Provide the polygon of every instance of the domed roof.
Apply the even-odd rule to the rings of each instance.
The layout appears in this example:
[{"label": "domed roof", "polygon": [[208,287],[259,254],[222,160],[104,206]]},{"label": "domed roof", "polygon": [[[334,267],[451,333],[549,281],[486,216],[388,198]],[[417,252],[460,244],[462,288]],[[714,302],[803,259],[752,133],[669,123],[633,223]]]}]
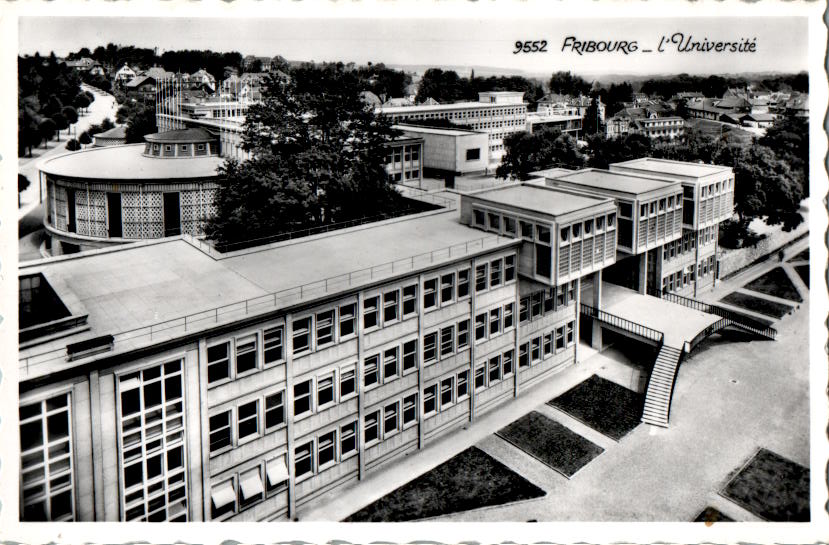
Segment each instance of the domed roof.
[{"label": "domed roof", "polygon": [[218,139],[208,131],[202,128],[189,128],[187,129],[182,129],[150,134],[144,136],[146,141],[152,143],[193,143],[212,142]]}]

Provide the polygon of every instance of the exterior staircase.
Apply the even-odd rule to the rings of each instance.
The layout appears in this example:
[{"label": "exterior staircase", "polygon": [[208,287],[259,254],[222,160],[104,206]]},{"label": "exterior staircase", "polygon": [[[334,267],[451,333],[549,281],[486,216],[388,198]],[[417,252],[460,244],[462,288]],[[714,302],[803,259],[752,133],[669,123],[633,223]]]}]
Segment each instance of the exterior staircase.
[{"label": "exterior staircase", "polygon": [[641,421],[648,424],[667,428],[674,385],[682,354],[681,350],[662,344],[649,380],[646,394],[643,413]]}]

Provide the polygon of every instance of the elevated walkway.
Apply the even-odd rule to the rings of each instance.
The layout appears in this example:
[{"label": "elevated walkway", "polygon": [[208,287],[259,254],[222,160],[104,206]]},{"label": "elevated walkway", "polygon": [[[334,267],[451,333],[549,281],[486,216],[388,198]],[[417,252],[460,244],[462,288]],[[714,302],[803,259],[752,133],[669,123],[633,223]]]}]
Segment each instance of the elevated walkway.
[{"label": "elevated walkway", "polygon": [[656,345],[660,348],[647,386],[642,422],[667,428],[670,414],[671,404],[677,373],[683,357],[709,336],[727,327],[732,326],[768,339],[774,339],[777,333],[774,329],[718,306],[669,293],[657,292],[647,295],[611,283],[602,283],[602,309],[597,309],[582,303],[581,314],[599,321],[603,327]]}]

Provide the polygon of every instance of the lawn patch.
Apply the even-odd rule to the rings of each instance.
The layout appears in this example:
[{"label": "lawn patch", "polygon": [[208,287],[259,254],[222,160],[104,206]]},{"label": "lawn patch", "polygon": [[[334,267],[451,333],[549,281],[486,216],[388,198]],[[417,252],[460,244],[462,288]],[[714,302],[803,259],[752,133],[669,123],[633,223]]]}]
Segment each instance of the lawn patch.
[{"label": "lawn patch", "polygon": [[809,273],[810,275],[809,265],[798,265],[794,266],[795,270],[807,287],[809,287]]},{"label": "lawn patch", "polygon": [[772,317],[779,318],[794,309],[788,305],[767,300],[738,292],[734,292],[722,298],[721,301]]},{"label": "lawn patch", "polygon": [[598,455],[602,453],[604,449],[575,433],[564,426],[535,411],[533,411],[498,431],[496,434],[558,472],[569,478]]},{"label": "lawn patch", "polygon": [[767,521],[806,522],[810,521],[809,502],[809,469],[780,456],[766,449],[760,449],[740,472],[730,480],[720,494]]},{"label": "lawn patch", "polygon": [[472,447],[349,516],[343,522],[394,522],[415,520],[544,496],[544,491],[477,448]]},{"label": "lawn patch", "polygon": [[767,273],[745,285],[744,288],[750,290],[802,303],[802,299],[787,274],[782,267],[776,267]]},{"label": "lawn patch", "polygon": [[722,522],[734,522],[734,520],[713,507],[707,506],[694,520],[693,522],[703,522],[707,523]]},{"label": "lawn patch", "polygon": [[550,400],[546,404],[556,407],[603,434],[617,441],[641,423],[644,400],[644,396],[594,374],[586,380],[554,399]]}]

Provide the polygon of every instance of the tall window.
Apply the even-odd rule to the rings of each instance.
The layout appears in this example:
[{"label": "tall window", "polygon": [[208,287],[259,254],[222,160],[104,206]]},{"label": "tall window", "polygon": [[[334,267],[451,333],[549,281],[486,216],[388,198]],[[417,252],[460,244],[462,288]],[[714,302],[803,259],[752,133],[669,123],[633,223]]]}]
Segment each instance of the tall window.
[{"label": "tall window", "polygon": [[429,386],[425,389],[423,393],[423,412],[424,416],[428,416],[436,412],[437,408],[436,400],[437,396],[437,384]]},{"label": "tall window", "polygon": [[209,447],[210,453],[215,453],[224,449],[232,445],[232,426],[231,428],[232,419],[230,410],[226,410],[214,415],[209,418]]},{"label": "tall window", "polygon": [[357,420],[340,428],[340,450],[341,458],[344,458],[348,454],[356,452],[357,448]]},{"label": "tall window", "polygon": [[240,405],[237,410],[237,428],[238,432],[237,436],[239,441],[259,435],[259,399]]},{"label": "tall window", "polygon": [[336,457],[336,429],[322,435],[318,439],[317,463],[319,468],[322,468],[329,464],[334,462]]},{"label": "tall window", "polygon": [[403,311],[403,316],[406,317],[416,313],[417,311],[416,305],[417,299],[417,285],[414,284],[409,286],[404,287],[402,291],[403,301],[402,305]]},{"label": "tall window", "polygon": [[119,402],[118,415],[120,428],[119,445],[123,486],[121,490],[122,519],[126,521],[186,521],[187,515],[186,467],[183,376],[182,361],[177,360],[120,376],[117,385]]},{"label": "tall window", "polygon": [[417,365],[417,341],[414,339],[408,341],[403,344],[403,370],[404,372],[410,369],[414,369]]},{"label": "tall window", "polygon": [[293,354],[298,355],[309,351],[311,347],[311,316],[293,321]]},{"label": "tall window", "polygon": [[265,427],[267,431],[269,431],[285,423],[284,392],[281,391],[265,397]]},{"label": "tall window", "polygon": [[383,368],[383,373],[384,381],[387,381],[397,377],[399,373],[399,349],[396,345],[395,347],[388,349],[384,351]]},{"label": "tall window", "polygon": [[282,360],[284,358],[283,349],[283,339],[284,329],[281,325],[264,331],[263,339],[264,357],[265,365]]},{"label": "tall window", "polygon": [[396,321],[398,318],[398,310],[399,290],[394,290],[383,294],[383,306],[384,304],[383,317],[384,323],[390,323]]},{"label": "tall window", "polygon": [[374,297],[366,298],[363,302],[363,313],[364,329],[370,329],[379,326],[379,296]]},{"label": "tall window", "polygon": [[424,280],[423,301],[424,309],[430,309],[437,306],[437,278]]},{"label": "tall window", "polygon": [[475,337],[476,341],[480,341],[486,338],[487,320],[487,314],[488,313],[484,312],[477,315],[475,319]]},{"label": "tall window", "polygon": [[313,442],[309,442],[300,446],[295,449],[295,475],[297,478],[313,472],[313,458],[312,454],[313,450]]},{"label": "tall window", "polygon": [[445,304],[452,301],[454,297],[454,291],[455,273],[450,273],[441,276],[441,294],[440,296],[441,300],[441,304]]},{"label": "tall window", "polygon": [[499,259],[491,262],[490,265],[490,286],[494,287],[500,285],[502,280],[502,261]]},{"label": "tall window", "polygon": [[207,371],[208,383],[214,383],[231,378],[230,377],[229,342],[225,342],[214,346],[208,347],[207,352]]},{"label": "tall window", "polygon": [[395,433],[398,429],[398,418],[399,406],[398,401],[385,406],[384,411],[383,433],[385,437]]},{"label": "tall window", "polygon": [[356,370],[354,367],[350,367],[342,370],[340,374],[340,399],[343,400],[351,396],[356,393]]},{"label": "tall window", "polygon": [[364,423],[364,444],[368,445],[373,442],[379,440],[379,410],[365,416]]},{"label": "tall window", "polygon": [[504,281],[509,282],[515,279],[515,254],[509,255],[504,258],[505,267],[504,270]]},{"label": "tall window", "polygon": [[434,363],[437,359],[437,332],[433,332],[428,334],[424,335],[423,346],[423,356],[424,364]]},{"label": "tall window", "polygon": [[454,326],[451,325],[441,330],[440,347],[440,354],[442,358],[452,354],[454,351],[454,345],[455,335]]},{"label": "tall window", "polygon": [[316,314],[316,344],[317,348],[333,343],[334,339],[335,315],[334,309]]},{"label": "tall window", "polygon": [[479,292],[483,291],[487,289],[487,264],[481,264],[476,267],[476,291]]},{"label": "tall window", "polygon": [[236,374],[242,374],[257,368],[256,356],[257,358],[257,343],[256,335],[250,335],[236,340]]},{"label": "tall window", "polygon": [[356,303],[351,303],[353,304],[344,305],[339,308],[339,334],[341,339],[349,336],[355,334],[355,325]]},{"label": "tall window", "polygon": [[468,347],[469,341],[469,326],[470,322],[469,319],[461,320],[457,325],[457,349],[460,350]]},{"label": "tall window", "polygon": [[40,402],[19,406],[21,458],[21,487],[23,502],[20,508],[20,519],[27,522],[46,521],[71,521],[75,519],[73,489],[71,410],[71,400],[68,392]]},{"label": "tall window", "polygon": [[380,354],[375,354],[368,357],[364,360],[364,386],[368,387],[379,383],[380,377],[379,364]]},{"label": "tall window", "polygon": [[469,296],[470,269],[463,269],[458,271],[457,293],[458,299],[460,299]]},{"label": "tall window", "polygon": [[454,401],[454,377],[449,377],[442,380],[440,384],[440,402],[441,410],[451,405]]},{"label": "tall window", "polygon": [[408,396],[403,399],[402,421],[404,426],[411,423],[415,422],[417,418],[417,392]]},{"label": "tall window", "polygon": [[300,416],[310,412],[312,408],[311,405],[311,381],[310,379],[294,385],[294,416]]},{"label": "tall window", "polygon": [[326,376],[320,377],[317,381],[317,408],[323,407],[334,402],[335,396],[334,377],[333,373]]}]

